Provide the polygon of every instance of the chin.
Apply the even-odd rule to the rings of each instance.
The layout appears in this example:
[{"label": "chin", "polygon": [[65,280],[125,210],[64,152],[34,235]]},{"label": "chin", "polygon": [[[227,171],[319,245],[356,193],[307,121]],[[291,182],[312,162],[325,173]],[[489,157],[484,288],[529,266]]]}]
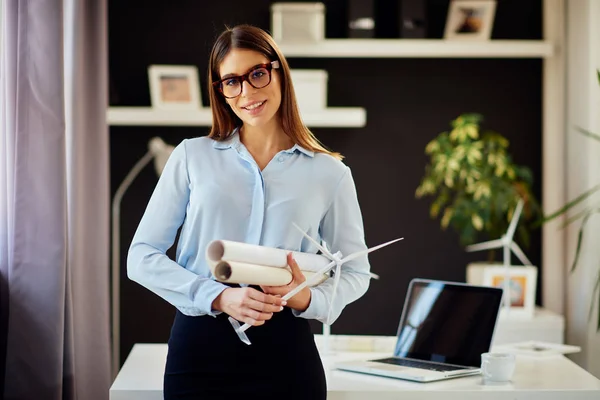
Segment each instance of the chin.
[{"label": "chin", "polygon": [[247,118],[242,120],[245,125],[248,125],[254,127],[260,127],[268,125],[274,120],[274,115],[269,118],[260,117],[256,118]]},{"label": "chin", "polygon": [[[255,116],[243,115],[246,113],[242,109],[238,116],[244,124],[254,127],[258,127],[265,126],[271,123],[276,117],[276,113],[263,112],[259,115]],[[269,110],[264,110],[267,111]]]}]

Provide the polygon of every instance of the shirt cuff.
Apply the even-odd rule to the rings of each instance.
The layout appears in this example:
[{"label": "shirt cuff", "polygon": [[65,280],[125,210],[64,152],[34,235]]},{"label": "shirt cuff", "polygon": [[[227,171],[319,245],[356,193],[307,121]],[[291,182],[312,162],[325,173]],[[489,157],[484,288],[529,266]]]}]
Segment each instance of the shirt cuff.
[{"label": "shirt cuff", "polygon": [[311,299],[309,305],[305,311],[299,311],[292,309],[293,316],[309,319],[315,319],[319,320],[323,318],[325,312],[324,309],[326,305],[325,297],[323,293],[319,290],[315,288],[309,288],[311,292]]},{"label": "shirt cuff", "polygon": [[211,279],[207,279],[204,283],[199,290],[201,292],[196,295],[198,296],[196,300],[197,306],[202,312],[206,314],[214,317],[222,313],[221,311],[213,310],[212,305],[213,302],[224,290],[229,288],[229,286]]}]

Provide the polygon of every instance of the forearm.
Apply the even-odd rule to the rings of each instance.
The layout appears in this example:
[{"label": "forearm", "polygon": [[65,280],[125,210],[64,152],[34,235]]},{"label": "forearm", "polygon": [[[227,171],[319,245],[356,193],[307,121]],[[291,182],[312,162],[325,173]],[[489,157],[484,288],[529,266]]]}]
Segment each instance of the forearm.
[{"label": "forearm", "polygon": [[309,306],[311,302],[312,293],[309,287],[306,287],[299,292],[291,298],[287,300],[287,306],[297,312],[302,312],[306,311]]},{"label": "forearm", "polygon": [[194,316],[207,314],[212,315],[219,314],[212,309],[212,302],[227,286],[208,278],[203,278],[179,265],[157,250],[146,244],[133,242],[128,255],[127,270],[129,278],[155,293],[176,307],[184,314]]},{"label": "forearm", "polygon": [[332,324],[339,316],[345,307],[362,296],[368,290],[370,279],[368,273],[347,270],[342,272],[338,285],[335,296],[333,294],[334,278],[330,278],[318,286],[310,288],[310,302],[307,308],[303,311],[295,310],[293,312],[295,316],[310,319],[315,319],[326,324]]}]

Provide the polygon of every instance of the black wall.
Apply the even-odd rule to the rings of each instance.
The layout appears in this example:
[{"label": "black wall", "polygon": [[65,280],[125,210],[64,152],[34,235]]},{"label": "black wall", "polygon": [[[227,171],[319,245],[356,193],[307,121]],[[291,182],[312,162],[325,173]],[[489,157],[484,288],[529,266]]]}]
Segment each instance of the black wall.
[{"label": "black wall", "polygon": [[[416,277],[464,281],[466,263],[485,259],[485,254],[468,254],[460,247],[455,232],[441,230],[438,221],[430,220],[428,210],[430,200],[415,200],[414,192],[424,171],[426,160],[423,150],[427,142],[448,127],[449,121],[464,112],[478,112],[485,116],[485,126],[503,134],[510,140],[513,157],[517,163],[529,166],[534,171],[536,195],[540,196],[541,166],[541,90],[542,62],[538,59],[315,59],[289,58],[291,68],[323,68],[329,72],[328,101],[329,106],[360,106],[367,110],[367,125],[363,128],[314,128],[314,132],[323,143],[346,156],[345,162],[352,168],[363,213],[367,244],[373,245],[401,236],[406,237],[403,242],[370,255],[372,270],[383,278],[372,282],[369,293],[348,307],[332,327],[333,334],[395,335],[409,279]],[[149,0],[145,1],[109,1],[109,41],[111,106],[150,106],[147,66],[151,64],[195,64],[200,72],[203,103],[208,104],[205,76],[211,44],[225,24],[250,23],[269,30],[271,1],[170,1]],[[125,359],[134,342],[167,342],[174,309],[154,294],[127,279],[125,270],[127,249],[157,180],[152,167],[147,167],[128,190],[121,205],[121,359]],[[174,145],[185,138],[206,135],[208,127],[110,127],[112,194],[133,165],[145,153],[148,140],[157,135]],[[498,39],[539,39],[541,35],[541,1],[499,0],[492,37]],[[326,37],[341,38],[345,35],[346,0],[326,1]],[[397,31],[394,1],[376,1],[378,37],[393,37]],[[430,0],[428,4],[429,38],[441,38],[449,1]],[[535,231],[527,253],[536,265],[540,265],[540,231]],[[320,332],[321,324],[313,323],[314,332]]]}]

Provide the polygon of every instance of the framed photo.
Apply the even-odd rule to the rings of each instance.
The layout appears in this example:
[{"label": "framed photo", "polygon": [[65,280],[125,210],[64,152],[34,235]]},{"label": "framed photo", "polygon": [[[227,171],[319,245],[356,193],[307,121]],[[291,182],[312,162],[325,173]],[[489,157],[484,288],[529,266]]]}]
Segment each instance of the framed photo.
[{"label": "framed photo", "polygon": [[[537,268],[533,266],[509,266],[509,283],[510,307],[509,313],[512,316],[533,317],[535,310],[536,287],[537,279]],[[502,266],[489,266],[484,269],[483,276],[483,285],[494,287],[498,287],[504,289],[504,285],[506,274],[506,269]],[[502,309],[504,310],[507,299],[507,295],[505,292],[504,296]]]},{"label": "framed photo", "polygon": [[193,66],[150,65],[148,69],[152,107],[157,109],[174,110],[197,110],[202,108],[197,67]]},{"label": "framed photo", "polygon": [[451,0],[445,27],[444,39],[486,40],[490,39],[495,14],[496,4],[496,0]]}]

